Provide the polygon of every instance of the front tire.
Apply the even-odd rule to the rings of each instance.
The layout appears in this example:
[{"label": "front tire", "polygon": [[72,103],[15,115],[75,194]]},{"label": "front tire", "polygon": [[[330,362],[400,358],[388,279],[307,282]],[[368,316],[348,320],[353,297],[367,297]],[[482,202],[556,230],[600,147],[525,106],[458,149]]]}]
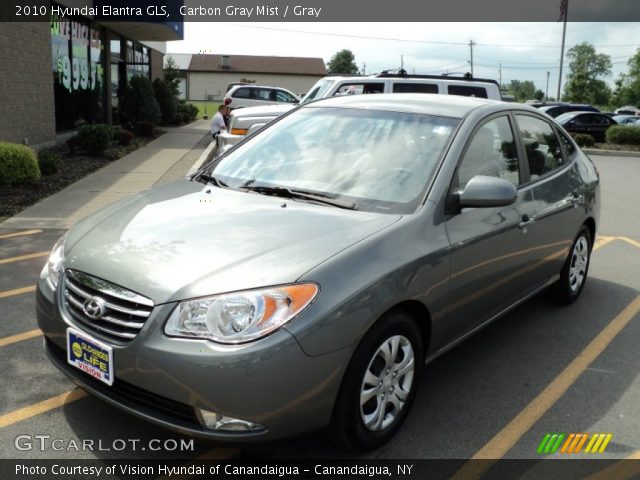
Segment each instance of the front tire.
[{"label": "front tire", "polygon": [[590,230],[583,224],[572,246],[569,254],[562,269],[560,279],[552,288],[552,297],[559,303],[568,305],[572,303],[579,297],[586,282],[592,248],[592,242]]},{"label": "front tire", "polygon": [[342,383],[335,406],[331,426],[331,432],[335,441],[349,450],[358,451],[373,449],[382,445],[392,438],[406,418],[415,397],[424,362],[422,341],[419,329],[411,317],[404,312],[393,311],[381,318],[364,337],[353,356]]}]

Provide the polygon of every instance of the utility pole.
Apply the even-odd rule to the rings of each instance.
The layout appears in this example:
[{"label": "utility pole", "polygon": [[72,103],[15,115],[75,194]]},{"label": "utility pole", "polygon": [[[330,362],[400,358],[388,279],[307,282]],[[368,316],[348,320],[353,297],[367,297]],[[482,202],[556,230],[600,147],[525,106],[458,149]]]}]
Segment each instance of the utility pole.
[{"label": "utility pole", "polygon": [[362,75],[366,75],[366,62],[363,62]]},{"label": "utility pole", "polygon": [[401,64],[400,66],[401,70],[404,69],[403,55],[402,54],[400,55],[401,59]]},{"label": "utility pole", "polygon": [[501,64],[499,64],[499,87],[501,91],[502,89],[502,75]]},{"label": "utility pole", "polygon": [[563,61],[565,45],[566,28],[567,24],[568,8],[568,0],[561,0],[560,11],[561,11],[561,15],[560,19],[563,19],[563,29],[561,50],[560,61],[559,77],[558,81],[557,98],[558,103],[561,99],[561,87],[562,79]]},{"label": "utility pole", "polygon": [[548,70],[546,76],[547,77],[546,82],[546,87],[544,101],[546,103],[548,96],[549,81],[550,73]]},{"label": "utility pole", "polygon": [[473,78],[474,73],[473,62],[473,49],[474,45],[476,45],[474,41],[472,39],[469,41],[470,53],[470,66],[471,72],[470,72]]}]

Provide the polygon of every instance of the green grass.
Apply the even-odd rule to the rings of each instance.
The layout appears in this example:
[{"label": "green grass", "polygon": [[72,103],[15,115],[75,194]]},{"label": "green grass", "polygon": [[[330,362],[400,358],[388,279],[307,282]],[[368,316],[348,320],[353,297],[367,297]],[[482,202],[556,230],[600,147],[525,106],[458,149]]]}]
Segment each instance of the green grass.
[{"label": "green grass", "polygon": [[[221,103],[216,102],[212,101],[208,101],[206,104],[206,111],[209,119],[211,119],[216,112],[217,112],[218,108]],[[198,108],[198,119],[202,119],[205,114],[205,101],[188,101],[187,103],[192,104]]]}]

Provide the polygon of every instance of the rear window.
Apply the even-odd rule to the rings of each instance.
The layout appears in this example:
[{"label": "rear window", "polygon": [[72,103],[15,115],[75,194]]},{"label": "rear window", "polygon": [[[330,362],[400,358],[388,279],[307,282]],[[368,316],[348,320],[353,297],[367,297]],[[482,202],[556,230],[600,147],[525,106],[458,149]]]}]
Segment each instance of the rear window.
[{"label": "rear window", "polygon": [[393,93],[426,93],[439,94],[438,85],[434,84],[420,83],[394,83],[393,88]]},{"label": "rear window", "polygon": [[448,94],[453,95],[465,96],[481,98],[488,98],[487,92],[485,88],[481,87],[464,85],[448,85]]}]

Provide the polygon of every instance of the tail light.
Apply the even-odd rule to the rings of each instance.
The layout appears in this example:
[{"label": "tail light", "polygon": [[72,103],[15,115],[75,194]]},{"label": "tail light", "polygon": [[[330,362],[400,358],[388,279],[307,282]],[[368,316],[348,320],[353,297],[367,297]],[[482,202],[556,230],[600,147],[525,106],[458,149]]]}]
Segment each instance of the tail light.
[{"label": "tail light", "polygon": [[224,99],[224,104],[225,106],[229,105],[232,101],[232,99],[227,97],[227,98]]}]

